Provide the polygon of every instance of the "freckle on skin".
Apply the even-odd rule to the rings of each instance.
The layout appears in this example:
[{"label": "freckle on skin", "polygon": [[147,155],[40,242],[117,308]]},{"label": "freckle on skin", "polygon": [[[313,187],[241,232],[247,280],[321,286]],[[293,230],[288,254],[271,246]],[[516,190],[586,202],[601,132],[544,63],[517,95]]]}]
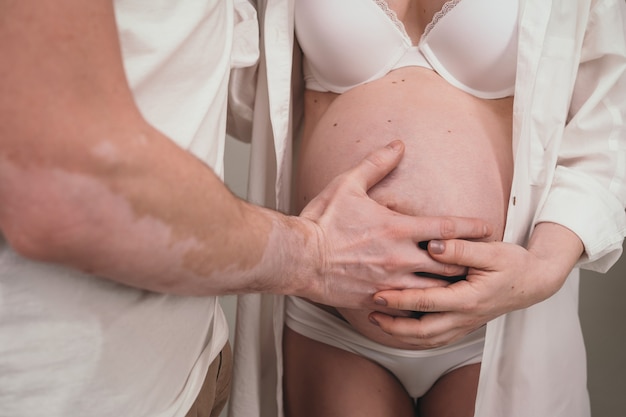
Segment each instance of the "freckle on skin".
[{"label": "freckle on skin", "polygon": [[335,123],[334,122],[333,127],[335,127],[339,124],[337,123]]},{"label": "freckle on skin", "polygon": [[357,142],[355,143],[359,143],[362,141],[359,139],[355,141]]},{"label": "freckle on skin", "polygon": [[388,123],[391,123],[391,120],[387,120]]}]

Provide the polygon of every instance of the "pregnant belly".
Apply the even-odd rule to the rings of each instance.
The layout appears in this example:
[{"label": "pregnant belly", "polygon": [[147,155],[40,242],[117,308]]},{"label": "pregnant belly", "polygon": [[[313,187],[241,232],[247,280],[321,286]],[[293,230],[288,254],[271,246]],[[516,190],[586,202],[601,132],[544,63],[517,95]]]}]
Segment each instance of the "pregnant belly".
[{"label": "pregnant belly", "polygon": [[[444,215],[478,217],[489,221],[495,228],[494,239],[502,238],[513,167],[511,141],[512,98],[497,100],[478,99],[451,86],[432,71],[421,68],[411,67],[394,71],[383,78],[353,89],[337,97],[319,117],[312,117],[308,110],[304,136],[300,151],[295,185],[296,207],[298,211],[335,176],[355,165],[370,151],[395,139],[401,139],[406,145],[405,154],[399,166],[368,193],[373,199],[399,212],[414,215]],[[367,318],[369,311],[339,309],[338,313],[359,331],[372,339],[389,346],[404,348],[411,347],[393,339],[371,324]]]}]

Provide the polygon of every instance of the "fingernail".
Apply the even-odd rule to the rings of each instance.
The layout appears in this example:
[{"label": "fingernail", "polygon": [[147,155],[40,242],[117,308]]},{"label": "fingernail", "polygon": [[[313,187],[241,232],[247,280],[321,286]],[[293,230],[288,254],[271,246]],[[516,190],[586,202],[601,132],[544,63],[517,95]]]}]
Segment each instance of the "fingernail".
[{"label": "fingernail", "polygon": [[378,326],[379,326],[379,322],[371,315],[368,316],[370,322],[375,325]]},{"label": "fingernail", "polygon": [[387,300],[381,297],[376,297],[374,301],[375,303],[376,304],[380,306],[387,306]]},{"label": "fingernail", "polygon": [[428,247],[429,251],[430,252],[434,254],[441,254],[444,252],[445,248],[445,243],[441,241],[435,240],[431,240],[429,243]]},{"label": "fingernail", "polygon": [[397,140],[395,140],[387,145],[387,147],[396,152],[400,151],[402,145],[401,141]]}]

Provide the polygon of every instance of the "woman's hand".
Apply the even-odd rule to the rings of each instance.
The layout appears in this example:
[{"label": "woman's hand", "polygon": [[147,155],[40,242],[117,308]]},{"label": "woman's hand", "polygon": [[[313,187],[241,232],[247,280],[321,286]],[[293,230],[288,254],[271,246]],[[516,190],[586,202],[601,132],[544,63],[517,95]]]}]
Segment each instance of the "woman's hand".
[{"label": "woman's hand", "polygon": [[369,318],[380,326],[382,330],[405,342],[424,349],[445,345],[459,339],[500,315],[519,309],[525,308],[547,299],[560,289],[569,273],[583,252],[582,242],[572,231],[554,223],[541,223],[535,228],[527,249],[514,244],[498,242],[474,242],[455,240],[431,242],[429,248],[430,255],[439,262],[457,265],[464,265],[469,268],[467,279],[444,287],[379,292],[374,296],[377,303],[394,309],[420,311],[428,313],[417,319],[395,317],[378,312],[372,312]]}]

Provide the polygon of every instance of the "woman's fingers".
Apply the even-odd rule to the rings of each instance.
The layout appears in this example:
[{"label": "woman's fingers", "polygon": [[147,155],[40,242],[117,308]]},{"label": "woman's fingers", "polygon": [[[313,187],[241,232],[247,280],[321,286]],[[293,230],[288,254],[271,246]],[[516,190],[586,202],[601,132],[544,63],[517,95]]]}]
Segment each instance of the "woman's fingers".
[{"label": "woman's fingers", "polygon": [[378,292],[375,297],[375,303],[386,306],[398,310],[406,310],[424,312],[448,312],[452,311],[463,312],[469,312],[477,302],[476,299],[478,295],[477,291],[473,289],[471,284],[466,281],[460,281],[453,284],[426,289],[422,288],[411,288],[400,290],[388,290]]},{"label": "woman's fingers", "polygon": [[440,240],[430,240],[428,247],[429,254],[440,263],[459,265],[478,269],[489,270],[494,263],[494,258],[496,255],[496,247],[488,243],[480,242],[473,242],[462,240],[455,239],[446,241]]},{"label": "woman's fingers", "polygon": [[370,315],[370,321],[378,326],[385,332],[391,335],[396,339],[414,346],[418,349],[430,349],[446,345],[459,340],[471,332],[481,327],[483,324],[478,322],[474,323],[469,322],[462,316],[456,313],[431,313],[422,315],[419,319],[414,318],[393,316],[379,312],[372,312]]}]

